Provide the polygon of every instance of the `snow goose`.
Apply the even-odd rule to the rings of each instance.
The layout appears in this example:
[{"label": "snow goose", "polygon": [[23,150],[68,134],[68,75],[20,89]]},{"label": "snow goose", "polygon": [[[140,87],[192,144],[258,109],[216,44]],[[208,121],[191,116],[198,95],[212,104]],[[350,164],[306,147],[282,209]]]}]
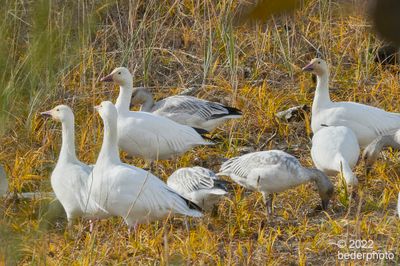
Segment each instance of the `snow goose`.
[{"label": "snow goose", "polygon": [[191,127],[203,129],[209,132],[213,130],[230,119],[239,118],[242,116],[241,111],[235,108],[223,105],[219,103],[208,101],[191,96],[179,95],[168,97],[155,103],[152,94],[145,88],[135,88],[133,91],[131,103],[133,105],[141,105],[141,111],[149,112],[166,117],[180,124],[186,125]]},{"label": "snow goose", "polygon": [[205,168],[196,166],[191,168],[182,168],[175,171],[167,180],[167,185],[176,191],[181,195],[195,203],[204,210],[209,211],[213,209],[221,198],[228,193],[225,184],[226,182],[218,178],[213,171]]},{"label": "snow goose", "polygon": [[322,207],[325,211],[328,206],[330,198],[332,197],[334,188],[329,178],[324,173],[317,169],[309,169],[302,166],[296,158],[282,151],[276,150],[254,152],[230,159],[222,164],[220,171],[217,175],[224,175],[229,176],[237,183],[248,189],[261,192],[263,196],[264,202],[267,206],[267,213],[272,214],[272,199],[273,193],[281,192],[307,182],[313,181],[316,183],[322,202]]},{"label": "snow goose", "polygon": [[365,149],[362,156],[366,166],[369,167],[377,160],[379,154],[383,149],[387,147],[391,147],[395,149],[400,149],[400,130],[392,134],[380,136],[378,137],[369,144]]},{"label": "snow goose", "polygon": [[136,224],[149,222],[161,219],[171,214],[178,214],[196,217],[201,217],[202,213],[190,207],[190,202],[178,194],[157,177],[142,169],[122,163],[120,160],[117,142],[118,137],[117,120],[118,113],[114,105],[110,102],[106,101],[95,107],[103,120],[104,126],[104,134],[103,143],[96,163],[93,170],[93,197],[102,209],[111,215],[122,217],[129,228],[136,226]]},{"label": "snow goose", "polygon": [[71,226],[74,219],[83,216],[92,216],[88,214],[95,212],[92,208],[96,208],[89,199],[89,191],[91,176],[90,176],[92,169],[91,167],[79,161],[76,156],[75,147],[74,115],[71,109],[65,105],[59,105],[51,110],[40,113],[44,116],[48,116],[62,124],[62,145],[57,163],[51,175],[51,186],[57,198],[61,203],[65,210],[68,222],[68,226]]},{"label": "snow goose", "polygon": [[311,155],[316,168],[328,175],[334,175],[342,171],[347,185],[350,186],[356,186],[358,183],[357,177],[353,174],[352,170],[358,161],[360,150],[356,135],[354,133],[351,129],[343,126],[328,126],[322,128],[315,133],[312,139],[312,144]]},{"label": "snow goose", "polygon": [[314,134],[325,124],[331,126],[345,126],[351,129],[356,134],[360,147],[365,147],[380,135],[391,134],[400,127],[400,114],[392,113],[374,107],[353,102],[331,102],[329,94],[329,70],[326,62],[322,59],[316,58],[311,61],[308,65],[303,68],[303,71],[308,71],[314,73],[317,77],[317,84],[312,107],[312,116],[311,127]]},{"label": "snow goose", "polygon": [[160,159],[167,159],[175,155],[181,154],[198,145],[208,145],[213,144],[205,140],[193,128],[179,124],[167,118],[146,112],[133,112],[129,110],[132,93],[133,89],[132,84],[132,77],[128,69],[121,67],[114,69],[111,74],[100,80],[108,83],[113,81],[120,86],[120,91],[115,105],[118,112],[118,144],[121,149],[132,156],[137,156],[150,161],[154,161]]}]

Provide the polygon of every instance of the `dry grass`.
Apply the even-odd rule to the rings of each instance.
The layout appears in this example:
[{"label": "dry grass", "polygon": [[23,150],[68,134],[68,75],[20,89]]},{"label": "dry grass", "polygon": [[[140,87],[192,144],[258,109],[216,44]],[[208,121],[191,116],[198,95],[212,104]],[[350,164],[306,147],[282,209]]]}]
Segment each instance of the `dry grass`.
[{"label": "dry grass", "polygon": [[[344,13],[337,1],[314,0],[291,17],[273,19],[267,23],[232,27],[233,12],[237,6],[236,1],[227,0],[219,1],[171,1],[167,3],[151,0],[126,3],[107,1],[97,5],[79,1],[79,17],[94,12],[98,18],[93,32],[89,31],[81,41],[77,63],[63,67],[57,67],[57,84],[45,83],[38,103],[32,105],[32,115],[28,117],[26,112],[15,112],[15,123],[0,140],[0,159],[10,176],[12,188],[17,191],[51,190],[49,176],[55,164],[60,146],[60,125],[41,119],[36,113],[61,103],[70,105],[75,110],[78,155],[83,162],[94,163],[102,141],[102,125],[91,107],[103,100],[116,98],[117,88],[98,83],[98,79],[118,65],[124,65],[135,71],[135,84],[150,86],[158,98],[176,93],[187,87],[200,87],[198,97],[219,101],[236,106],[244,111],[243,119],[228,124],[213,134],[224,140],[214,147],[199,147],[176,160],[158,163],[157,175],[164,179],[179,167],[201,165],[217,170],[222,159],[239,154],[243,148],[258,150],[274,132],[279,133],[264,149],[282,149],[298,157],[304,165],[311,166],[310,149],[310,113],[305,113],[301,120],[287,123],[278,120],[273,116],[277,112],[298,104],[311,105],[314,85],[309,76],[299,71],[317,53],[310,45],[316,46],[331,65],[331,96],[333,100],[352,100],[399,112],[400,90],[398,66],[384,67],[373,62],[373,56],[367,51],[380,45],[361,12]],[[87,221],[78,221],[72,234],[52,228],[45,230],[41,228],[39,218],[44,206],[38,202],[3,205],[0,221],[0,263],[12,264],[59,265],[163,264],[252,265],[331,264],[343,262],[337,259],[338,251],[349,252],[334,245],[340,240],[362,239],[374,241],[373,251],[400,253],[400,224],[395,214],[396,194],[400,190],[398,153],[388,151],[369,175],[365,176],[362,163],[355,171],[361,182],[359,189],[360,203],[349,203],[338,177],[333,177],[337,190],[332,209],[326,213],[312,211],[318,203],[318,196],[312,185],[302,186],[279,195],[274,202],[276,219],[268,224],[265,220],[264,208],[260,194],[247,192],[238,187],[219,205],[219,216],[193,221],[191,229],[187,232],[180,219],[169,219],[148,225],[141,225],[136,235],[128,235],[125,225],[117,218],[98,223],[91,235],[87,229]],[[144,162],[140,160],[126,160],[140,168]]]}]

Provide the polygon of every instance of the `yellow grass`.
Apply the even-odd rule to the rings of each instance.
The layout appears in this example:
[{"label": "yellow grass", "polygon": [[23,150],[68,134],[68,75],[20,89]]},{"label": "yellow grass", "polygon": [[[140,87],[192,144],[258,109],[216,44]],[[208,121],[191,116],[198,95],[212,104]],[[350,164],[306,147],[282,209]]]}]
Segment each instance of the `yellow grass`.
[{"label": "yellow grass", "polygon": [[[76,116],[77,152],[81,160],[88,163],[95,162],[102,140],[102,123],[92,107],[103,100],[115,100],[119,88],[98,82],[99,78],[110,72],[115,66],[125,65],[135,72],[134,84],[150,86],[158,99],[192,86],[201,88],[196,96],[236,106],[245,112],[243,118],[226,125],[212,134],[224,140],[214,147],[201,147],[187,153],[175,161],[158,162],[157,173],[164,180],[179,167],[199,165],[218,171],[221,160],[239,154],[244,146],[258,150],[275,131],[278,135],[263,149],[282,149],[299,158],[303,165],[312,166],[310,154],[310,112],[305,113],[302,120],[287,123],[274,118],[277,112],[302,103],[311,107],[315,85],[308,74],[299,71],[317,53],[310,45],[318,48],[331,67],[331,98],[336,101],[357,101],[400,113],[399,66],[384,67],[375,63],[369,50],[380,45],[362,11],[350,12],[336,1],[314,0],[290,17],[276,17],[269,22],[231,27],[237,5],[237,1],[159,1],[151,0],[126,3],[106,1],[101,5],[89,5],[79,0],[82,9],[78,16],[85,16],[85,12],[93,12],[99,17],[92,33],[82,40],[75,65],[58,68],[56,84],[45,83],[39,102],[33,105],[30,117],[27,112],[15,112],[14,125],[0,138],[0,160],[9,175],[12,190],[19,191],[51,190],[49,177],[57,159],[61,141],[59,124],[43,120],[37,113],[62,103],[72,106]],[[2,204],[0,215],[0,264],[71,265],[153,264],[240,265],[294,265],[343,263],[338,258],[338,252],[352,252],[347,248],[339,248],[335,243],[341,240],[373,240],[373,251],[400,253],[400,223],[395,214],[396,197],[400,189],[398,152],[385,152],[369,175],[365,175],[362,162],[355,171],[360,181],[359,189],[360,203],[349,202],[339,176],[331,178],[337,186],[332,208],[327,212],[313,212],[319,202],[319,197],[312,184],[299,187],[278,195],[274,202],[276,219],[267,223],[261,195],[235,187],[230,196],[219,204],[219,217],[206,216],[199,220],[192,220],[190,232],[186,230],[182,219],[175,218],[140,226],[136,234],[128,235],[127,228],[119,218],[97,222],[94,232],[89,234],[86,221],[77,221],[71,234],[64,231],[64,226],[42,229],[39,218],[45,208],[39,201]],[[124,160],[139,167],[145,165],[141,159],[128,159],[122,154]],[[12,110],[24,102],[17,100]]]}]

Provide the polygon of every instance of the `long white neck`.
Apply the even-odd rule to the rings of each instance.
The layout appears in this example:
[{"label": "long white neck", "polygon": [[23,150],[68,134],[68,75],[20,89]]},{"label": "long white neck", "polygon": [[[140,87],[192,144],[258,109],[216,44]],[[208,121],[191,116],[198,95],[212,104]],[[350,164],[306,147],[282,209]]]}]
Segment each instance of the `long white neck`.
[{"label": "long white neck", "polygon": [[132,83],[128,83],[123,85],[122,86],[121,84],[118,98],[117,98],[115,106],[116,106],[118,113],[126,113],[130,111],[130,104],[133,90],[133,86]]},{"label": "long white neck", "polygon": [[319,109],[319,108],[331,103],[330,97],[329,94],[329,71],[326,71],[326,72],[322,74],[317,76],[317,85],[316,89],[313,103],[312,107],[313,111],[315,111]]},{"label": "long white neck", "polygon": [[116,120],[108,121],[108,119],[104,119],[104,132],[103,143],[97,160],[96,164],[99,163],[103,164],[104,163],[117,163],[115,164],[121,163],[119,155],[119,153],[117,141],[117,122]]},{"label": "long white neck", "polygon": [[75,140],[74,123],[74,119],[73,119],[62,122],[62,142],[61,149],[59,157],[58,162],[74,162],[78,161],[75,150]]},{"label": "long white neck", "polygon": [[146,99],[144,103],[142,105],[140,110],[146,112],[151,112],[154,105],[154,101],[152,95],[150,93],[146,93]]}]

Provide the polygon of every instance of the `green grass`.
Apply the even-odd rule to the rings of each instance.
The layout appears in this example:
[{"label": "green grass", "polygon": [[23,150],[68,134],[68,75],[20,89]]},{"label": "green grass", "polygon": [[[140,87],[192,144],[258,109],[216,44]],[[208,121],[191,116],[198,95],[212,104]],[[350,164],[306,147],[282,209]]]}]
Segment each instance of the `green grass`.
[{"label": "green grass", "polygon": [[[116,98],[118,88],[99,83],[98,79],[122,64],[135,73],[134,84],[150,86],[158,99],[191,87],[198,87],[197,96],[235,106],[243,110],[245,116],[213,133],[224,140],[214,147],[199,147],[174,161],[163,161],[158,164],[157,173],[164,180],[179,167],[201,165],[217,171],[222,159],[238,155],[243,148],[260,149],[273,133],[278,133],[263,149],[283,149],[296,156],[306,166],[311,166],[310,149],[310,113],[306,112],[300,121],[284,122],[275,118],[275,113],[295,105],[312,103],[314,87],[311,77],[299,70],[317,53],[312,46],[317,47],[331,65],[331,99],[338,101],[354,100],[400,113],[399,66],[384,67],[374,63],[369,50],[380,45],[362,11],[344,12],[337,1],[311,1],[291,17],[275,17],[268,22],[231,26],[238,2],[234,1],[170,1],[162,4],[158,1],[136,1],[130,4],[120,1],[79,1],[69,4],[42,0],[33,2],[23,1],[6,1],[0,6],[1,20],[0,66],[4,69],[0,78],[2,116],[9,122],[0,140],[0,159],[10,177],[12,190],[21,191],[50,190],[49,177],[57,159],[61,141],[60,125],[43,119],[37,114],[61,103],[70,105],[75,111],[78,156],[82,161],[94,164],[102,141],[102,123],[92,107],[102,101]],[[0,261],[9,264],[91,265],[96,264],[194,264],[227,265],[333,264],[337,261],[337,251],[344,251],[333,244],[340,240],[357,239],[374,240],[374,251],[392,251],[399,255],[400,224],[395,214],[396,197],[400,188],[398,153],[387,151],[369,175],[365,176],[362,163],[355,169],[360,181],[359,194],[362,201],[350,203],[349,211],[339,176],[332,177],[337,189],[332,208],[326,214],[313,211],[319,200],[316,190],[310,184],[279,194],[274,203],[276,220],[267,224],[261,196],[236,187],[230,196],[219,204],[219,217],[206,216],[200,220],[193,220],[190,232],[186,231],[182,219],[169,219],[140,227],[136,234],[128,235],[126,226],[117,218],[99,222],[91,235],[87,230],[88,222],[77,222],[72,234],[56,228],[43,229],[39,218],[45,209],[40,202],[13,204],[1,203],[0,222],[0,243]],[[144,164],[141,159],[125,160],[141,168]]]}]

